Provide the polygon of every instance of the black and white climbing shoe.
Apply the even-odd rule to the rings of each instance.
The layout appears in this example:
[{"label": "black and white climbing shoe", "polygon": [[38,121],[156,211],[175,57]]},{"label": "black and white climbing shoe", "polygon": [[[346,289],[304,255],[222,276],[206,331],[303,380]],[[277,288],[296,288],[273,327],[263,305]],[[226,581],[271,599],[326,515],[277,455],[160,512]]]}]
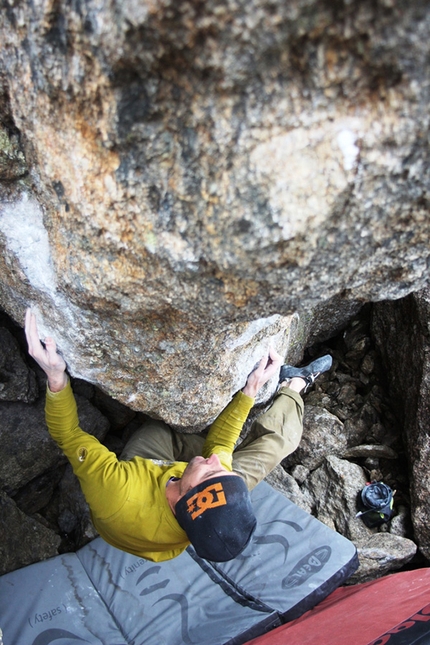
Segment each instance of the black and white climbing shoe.
[{"label": "black and white climbing shoe", "polygon": [[297,377],[301,378],[305,381],[306,385],[302,393],[306,393],[321,373],[328,371],[332,365],[332,357],[329,355],[325,355],[316,359],[307,365],[300,367],[295,367],[288,365],[284,365],[281,367],[279,381],[282,382]]}]

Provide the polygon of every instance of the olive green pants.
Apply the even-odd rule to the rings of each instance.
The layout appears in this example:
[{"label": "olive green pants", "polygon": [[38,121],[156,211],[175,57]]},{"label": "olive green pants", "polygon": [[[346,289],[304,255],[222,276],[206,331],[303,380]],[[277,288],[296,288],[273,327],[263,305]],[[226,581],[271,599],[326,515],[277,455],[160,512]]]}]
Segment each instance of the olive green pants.
[{"label": "olive green pants", "polygon": [[[252,424],[249,434],[235,449],[233,455],[233,470],[243,476],[250,491],[255,486],[288,455],[297,448],[301,439],[303,426],[303,402],[300,395],[285,387],[280,389],[269,409],[258,417]],[[195,455],[201,455],[205,439],[202,435],[177,433],[162,421],[152,420],[147,422],[135,432],[125,446],[120,459],[129,460],[136,456],[170,462],[175,461],[190,461]]]}]

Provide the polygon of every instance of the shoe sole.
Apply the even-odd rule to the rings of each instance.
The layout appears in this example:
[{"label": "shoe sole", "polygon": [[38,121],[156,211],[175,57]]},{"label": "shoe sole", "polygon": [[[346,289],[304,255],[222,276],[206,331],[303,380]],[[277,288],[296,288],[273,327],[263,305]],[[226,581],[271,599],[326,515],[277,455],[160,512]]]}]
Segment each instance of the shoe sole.
[{"label": "shoe sole", "polygon": [[313,361],[307,365],[302,367],[295,367],[288,365],[282,365],[280,373],[280,381],[296,377],[306,377],[312,375],[318,375],[329,370],[332,366],[333,360],[330,355],[325,355]]}]

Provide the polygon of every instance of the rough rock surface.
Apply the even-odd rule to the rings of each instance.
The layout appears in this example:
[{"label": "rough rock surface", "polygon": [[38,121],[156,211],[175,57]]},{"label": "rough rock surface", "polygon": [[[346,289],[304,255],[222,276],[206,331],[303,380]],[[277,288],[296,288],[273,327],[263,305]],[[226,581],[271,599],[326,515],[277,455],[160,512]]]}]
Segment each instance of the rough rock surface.
[{"label": "rough rock surface", "polygon": [[374,309],[373,331],[383,358],[390,387],[391,402],[399,420],[407,447],[408,464],[411,483],[410,487],[412,518],[418,543],[423,554],[430,560],[430,475],[429,471],[430,453],[429,428],[430,408],[430,292],[428,289],[397,302],[380,303]]},{"label": "rough rock surface", "polygon": [[295,464],[299,464],[310,470],[315,470],[323,461],[326,454],[341,455],[346,448],[348,439],[344,429],[343,423],[337,417],[321,407],[309,405],[306,405],[303,424],[304,428],[301,442],[296,451],[285,460],[284,465],[288,468],[293,468]]},{"label": "rough rock surface", "polygon": [[7,0],[0,15],[0,188],[0,305],[19,322],[28,303],[40,306],[41,333],[54,332],[74,374],[99,385],[122,402],[184,427],[208,423],[240,387],[269,340],[296,361],[311,338],[327,336],[341,326],[362,301],[398,298],[423,287],[428,279],[429,244],[428,51],[430,20],[427,1],[355,0],[344,1],[221,0],[205,4],[197,0],[146,0],[18,3]]},{"label": "rough rock surface", "polygon": [[363,470],[356,464],[338,458],[334,456],[328,456],[320,467],[311,474],[303,487],[310,492],[315,502],[315,513],[316,517],[332,528],[355,542],[367,539],[372,533],[358,517],[355,521],[351,521],[357,512],[357,496],[366,483],[366,479]]},{"label": "rough rock surface", "polygon": [[389,533],[381,533],[373,534],[366,542],[359,543],[357,548],[360,566],[356,573],[348,580],[348,584],[354,584],[368,581],[382,576],[389,572],[397,570],[409,563],[415,554],[417,549],[416,544],[409,539],[405,538]]},{"label": "rough rock surface", "polygon": [[302,491],[294,477],[285,472],[281,465],[278,465],[270,474],[266,476],[265,481],[271,485],[276,490],[277,490],[283,494],[295,504],[310,513],[312,512],[313,500],[310,496],[306,496],[306,491]]}]

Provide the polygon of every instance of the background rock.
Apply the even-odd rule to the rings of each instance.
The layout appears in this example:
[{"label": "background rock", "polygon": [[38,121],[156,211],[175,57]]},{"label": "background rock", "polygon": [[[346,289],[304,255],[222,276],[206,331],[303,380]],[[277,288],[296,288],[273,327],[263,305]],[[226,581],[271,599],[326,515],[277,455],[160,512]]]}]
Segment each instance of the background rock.
[{"label": "background rock", "polygon": [[[309,348],[310,356],[329,352],[334,358],[332,370],[317,380],[315,386],[305,397],[305,421],[304,438],[298,450],[281,464],[295,478],[295,488],[277,472],[275,481],[267,480],[298,504],[310,511],[329,526],[350,538],[357,546],[360,556],[360,567],[351,579],[350,584],[371,579],[404,566],[412,560],[411,566],[424,566],[422,556],[416,553],[416,539],[411,523],[409,486],[405,453],[407,449],[402,440],[402,429],[399,416],[393,408],[386,378],[387,370],[382,364],[371,330],[372,311],[383,305],[365,306],[339,335],[321,345]],[[392,519],[378,528],[370,529],[356,515],[358,510],[357,498],[365,482],[374,480],[385,481],[395,493]],[[335,432],[329,427],[324,434],[318,426],[319,414],[325,415]],[[388,538],[378,537],[378,555],[372,550],[373,536],[388,534]],[[405,542],[390,539],[391,535],[406,538]],[[373,555],[367,558],[368,548]]]},{"label": "background rock", "polygon": [[26,364],[22,358],[18,343],[9,331],[5,328],[0,327],[0,401],[22,401],[30,404],[36,400],[38,393],[36,378],[32,370],[28,368]]},{"label": "background rock", "polygon": [[357,496],[366,483],[366,478],[361,468],[357,465],[330,455],[319,468],[313,472],[303,486],[311,495],[314,500],[314,513],[317,518],[354,542],[369,538],[373,531],[367,528],[361,520],[355,517],[357,510]]},{"label": "background rock", "polygon": [[2,448],[2,458],[0,462],[0,479],[4,488],[11,493],[15,492],[20,488],[42,473],[48,470],[58,463],[65,463],[66,459],[61,451],[47,433],[44,412],[44,402],[41,398],[36,404],[28,405],[21,403],[2,403],[2,423],[0,427],[0,440]]},{"label": "background rock", "polygon": [[377,532],[376,528],[370,529],[357,516],[357,501],[359,494],[367,481],[360,466],[330,455],[319,468],[315,470],[302,487],[302,492],[308,493],[308,497],[314,500],[312,511],[319,520],[350,539],[357,547],[359,559],[359,568],[346,584],[355,584],[377,578],[391,571],[401,568],[413,558],[417,550],[417,546],[411,539],[385,532]]},{"label": "background rock", "polygon": [[430,510],[429,506],[430,486],[429,462],[430,456],[429,428],[430,402],[430,291],[424,290],[398,302],[386,302],[378,304],[374,309],[373,329],[384,363],[389,384],[393,409],[398,416],[408,450],[408,463],[411,482],[411,496],[412,518],[417,539],[421,550],[426,557],[430,559]]},{"label": "background rock", "polygon": [[348,580],[348,584],[354,584],[364,582],[375,579],[382,576],[391,571],[399,569],[410,561],[416,553],[417,547],[411,540],[387,533],[377,533],[370,537],[367,541],[358,546],[359,568],[353,576]]},{"label": "background rock", "polygon": [[277,490],[283,494],[295,504],[307,512],[312,513],[312,499],[306,492],[301,490],[295,479],[284,470],[281,465],[278,465],[270,474],[266,476],[265,481],[271,485],[276,490]]},{"label": "background rock", "polygon": [[293,454],[283,461],[283,465],[288,469],[293,468],[295,464],[299,464],[311,470],[315,470],[323,461],[325,456],[330,455],[338,455],[343,453],[347,445],[348,439],[344,429],[343,423],[335,416],[323,408],[311,405],[307,405],[305,409],[304,420],[304,428],[302,438],[299,446]]},{"label": "background rock", "polygon": [[24,566],[58,555],[58,550],[61,540],[59,536],[39,522],[20,511],[12,500],[0,491],[0,575]]},{"label": "background rock", "polygon": [[[78,481],[74,475],[71,466],[68,465],[61,480],[58,492],[58,496],[54,503],[58,503],[58,512],[57,521],[60,532],[68,536],[72,545],[78,544],[82,546],[98,535],[92,524],[88,507]],[[52,512],[48,508],[46,513],[52,517]]]},{"label": "background rock", "polygon": [[[36,403],[31,405],[22,403],[3,403],[1,408],[2,422],[0,426],[0,438],[2,459],[0,461],[0,481],[3,489],[12,494],[38,476],[58,465],[67,461],[61,450],[47,433],[44,410],[44,395]],[[110,425],[104,416],[85,399],[78,397],[78,412],[82,428],[100,439],[104,437]]]}]

